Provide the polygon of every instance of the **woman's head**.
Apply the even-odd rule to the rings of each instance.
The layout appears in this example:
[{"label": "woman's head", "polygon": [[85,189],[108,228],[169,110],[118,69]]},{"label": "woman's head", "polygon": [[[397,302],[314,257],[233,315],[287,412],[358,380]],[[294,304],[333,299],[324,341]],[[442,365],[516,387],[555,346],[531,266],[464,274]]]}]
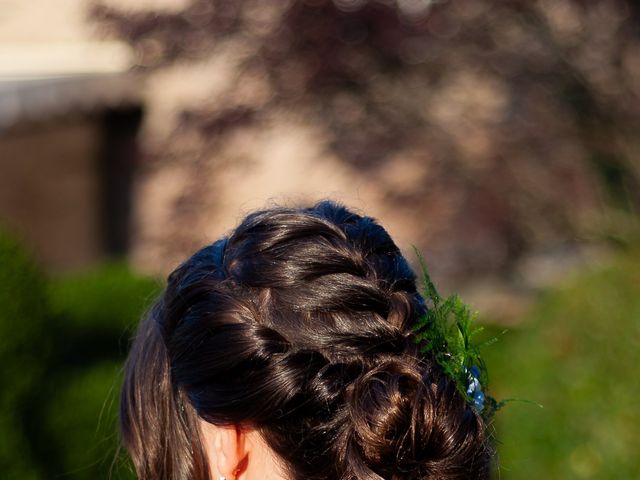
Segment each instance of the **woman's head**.
[{"label": "woman's head", "polygon": [[492,453],[482,420],[458,392],[455,382],[446,377],[432,359],[419,353],[411,328],[426,306],[416,290],[415,275],[385,230],[369,217],[361,217],[328,200],[306,209],[275,208],[250,214],[230,235],[197,252],[169,276],[167,289],[141,324],[129,358],[122,395],[121,422],[124,441],[141,479],[209,479],[211,450],[203,445],[203,424],[252,433],[272,451],[286,477],[292,480],[361,479],[488,479]]}]

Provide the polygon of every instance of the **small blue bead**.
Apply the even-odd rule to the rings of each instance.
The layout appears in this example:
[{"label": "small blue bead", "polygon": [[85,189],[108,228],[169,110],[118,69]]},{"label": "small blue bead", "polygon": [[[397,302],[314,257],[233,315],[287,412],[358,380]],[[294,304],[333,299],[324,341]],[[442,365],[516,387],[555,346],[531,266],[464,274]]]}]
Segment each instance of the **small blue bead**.
[{"label": "small blue bead", "polygon": [[474,393],[474,397],[473,398],[474,404],[479,411],[480,411],[484,408],[485,396],[483,392],[478,390]]},{"label": "small blue bead", "polygon": [[473,395],[475,391],[480,390],[481,388],[480,382],[475,378],[470,378],[470,381],[467,390],[467,395]]}]

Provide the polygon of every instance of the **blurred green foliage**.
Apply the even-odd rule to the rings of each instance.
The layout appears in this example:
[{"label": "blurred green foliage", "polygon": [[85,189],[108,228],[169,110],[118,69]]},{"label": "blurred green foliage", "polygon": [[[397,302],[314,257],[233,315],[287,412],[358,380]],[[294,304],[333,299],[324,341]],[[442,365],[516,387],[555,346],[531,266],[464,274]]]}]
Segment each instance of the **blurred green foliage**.
[{"label": "blurred green foliage", "polygon": [[0,233],[0,381],[2,386],[0,390],[0,469],[4,478],[34,479],[39,478],[34,464],[28,436],[23,425],[23,418],[27,415],[26,406],[31,393],[39,386],[49,354],[45,331],[46,325],[45,305],[46,289],[42,276],[35,265],[15,240]]},{"label": "blurred green foliage", "polygon": [[515,397],[540,403],[543,408],[520,402],[509,403],[497,416],[497,435],[499,442],[500,479],[509,480],[538,478],[555,479],[621,479],[640,478],[640,457],[636,454],[640,440],[640,412],[638,405],[640,390],[637,374],[640,356],[640,251],[628,251],[610,265],[593,268],[559,288],[545,294],[525,320],[484,353],[494,382],[492,391],[498,398]]},{"label": "blurred green foliage", "polygon": [[[117,456],[117,396],[129,338],[138,319],[160,289],[159,282],[133,274],[124,264],[108,265],[92,272],[49,278],[44,277],[17,242],[0,233],[0,355],[2,382],[10,387],[0,389],[0,469],[4,479],[133,479],[124,455]],[[542,409],[529,403],[513,402],[499,412],[496,420],[501,479],[509,480],[537,478],[562,479],[639,478],[640,460],[634,450],[640,442],[640,412],[637,407],[640,385],[634,375],[640,355],[640,250],[627,250],[616,261],[581,274],[561,287],[545,293],[527,318],[484,352],[493,383],[491,391],[498,399],[515,397],[543,404]]]},{"label": "blurred green foliage", "polygon": [[5,479],[60,479],[132,478],[125,459],[121,456],[116,457],[118,396],[122,366],[133,330],[140,316],[161,288],[157,281],[134,274],[123,264],[111,264],[86,273],[47,278],[37,269],[22,248],[6,234],[0,233],[0,357],[3,384],[11,387],[0,389],[0,471]]}]

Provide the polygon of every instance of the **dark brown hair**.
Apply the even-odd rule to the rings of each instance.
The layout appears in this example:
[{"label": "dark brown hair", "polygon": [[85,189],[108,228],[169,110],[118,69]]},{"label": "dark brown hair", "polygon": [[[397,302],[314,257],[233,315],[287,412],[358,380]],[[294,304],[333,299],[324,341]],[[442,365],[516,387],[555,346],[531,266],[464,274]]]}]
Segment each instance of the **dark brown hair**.
[{"label": "dark brown hair", "polygon": [[424,312],[425,303],[416,290],[415,275],[385,230],[369,217],[360,216],[333,202],[325,201],[306,209],[275,208],[250,214],[232,234],[197,252],[169,276],[166,291],[141,323],[128,360],[121,402],[121,431],[140,480],[209,480],[207,460],[199,435],[198,418],[217,425],[238,425],[257,429],[285,467],[292,480],[348,480],[489,479],[492,452],[483,421],[432,359],[419,353],[411,328],[416,318]]}]

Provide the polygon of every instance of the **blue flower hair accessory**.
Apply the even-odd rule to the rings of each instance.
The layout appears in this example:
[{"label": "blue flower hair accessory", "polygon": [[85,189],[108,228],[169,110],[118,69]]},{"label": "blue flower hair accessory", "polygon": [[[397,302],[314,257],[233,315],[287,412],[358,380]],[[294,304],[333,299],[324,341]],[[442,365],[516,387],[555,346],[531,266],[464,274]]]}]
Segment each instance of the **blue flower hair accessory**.
[{"label": "blue flower hair accessory", "polygon": [[423,278],[423,294],[426,304],[426,313],[417,320],[414,331],[422,352],[433,356],[446,375],[455,381],[460,392],[478,413],[488,420],[505,402],[498,402],[487,394],[488,377],[485,364],[480,355],[480,351],[483,347],[495,342],[496,338],[480,343],[474,343],[473,338],[484,329],[473,325],[477,315],[455,294],[442,299],[431,280],[425,262],[417,248],[416,253],[420,262]]},{"label": "blue flower hair accessory", "polygon": [[468,384],[466,394],[472,401],[475,408],[481,413],[484,409],[484,405],[486,399],[480,381],[480,369],[476,366],[472,366],[468,371]]}]

